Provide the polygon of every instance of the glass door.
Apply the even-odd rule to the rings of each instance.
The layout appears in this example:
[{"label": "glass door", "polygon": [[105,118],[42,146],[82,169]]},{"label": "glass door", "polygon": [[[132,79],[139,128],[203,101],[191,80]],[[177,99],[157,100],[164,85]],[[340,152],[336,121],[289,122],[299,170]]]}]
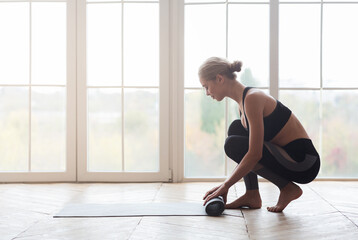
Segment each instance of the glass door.
[{"label": "glass door", "polygon": [[74,104],[75,100],[75,34],[75,2],[63,0],[47,1],[0,1],[0,133],[0,182],[47,181],[74,181],[76,177],[76,151],[75,147],[76,135],[76,109]]},{"label": "glass door", "polygon": [[78,17],[80,31],[78,38],[78,60],[79,64],[78,81],[78,157],[79,181],[168,181],[171,176],[169,169],[169,113],[168,53],[168,24],[165,20],[168,16],[168,1],[122,1],[80,0],[78,4]]}]

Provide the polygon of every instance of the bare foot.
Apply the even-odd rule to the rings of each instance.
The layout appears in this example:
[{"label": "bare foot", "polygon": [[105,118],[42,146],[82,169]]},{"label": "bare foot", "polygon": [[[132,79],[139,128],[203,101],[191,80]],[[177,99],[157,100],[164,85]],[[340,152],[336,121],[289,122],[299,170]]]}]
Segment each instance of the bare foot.
[{"label": "bare foot", "polygon": [[302,191],[300,187],[292,182],[288,184],[288,185],[281,189],[281,190],[278,202],[277,202],[276,206],[271,207],[267,207],[267,210],[271,212],[282,212],[287,205],[292,201],[298,198],[302,195]]},{"label": "bare foot", "polygon": [[228,204],[226,204],[225,208],[228,209],[234,209],[243,207],[247,207],[252,209],[256,209],[261,208],[262,204],[261,198],[258,190],[247,190],[245,194],[236,200]]}]

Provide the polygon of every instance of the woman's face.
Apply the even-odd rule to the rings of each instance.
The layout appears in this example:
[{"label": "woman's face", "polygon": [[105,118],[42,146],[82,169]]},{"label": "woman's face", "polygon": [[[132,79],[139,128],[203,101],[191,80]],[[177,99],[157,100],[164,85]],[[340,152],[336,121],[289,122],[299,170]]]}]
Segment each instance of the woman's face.
[{"label": "woman's face", "polygon": [[209,96],[218,101],[221,101],[225,96],[225,94],[223,92],[223,82],[221,78],[222,77],[218,77],[214,80],[206,80],[202,78],[200,78],[200,81],[206,92],[206,95]]}]

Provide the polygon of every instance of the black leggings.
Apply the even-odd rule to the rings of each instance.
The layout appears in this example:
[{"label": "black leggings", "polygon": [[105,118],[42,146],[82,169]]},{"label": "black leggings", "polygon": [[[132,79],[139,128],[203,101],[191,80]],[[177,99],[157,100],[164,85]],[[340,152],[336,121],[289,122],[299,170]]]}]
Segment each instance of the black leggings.
[{"label": "black leggings", "polygon": [[[320,169],[320,158],[310,139],[305,139],[301,138],[293,141],[282,147],[276,145],[265,141],[262,152],[262,157],[258,163],[264,167],[254,172],[252,171],[244,177],[245,185],[248,190],[258,189],[257,174],[276,184],[280,189],[291,181],[299,183],[309,183],[315,179]],[[240,120],[234,120],[230,126],[228,132],[228,136],[225,143],[225,151],[228,157],[229,157],[239,164],[248,151],[249,147],[249,135],[242,125]]]}]

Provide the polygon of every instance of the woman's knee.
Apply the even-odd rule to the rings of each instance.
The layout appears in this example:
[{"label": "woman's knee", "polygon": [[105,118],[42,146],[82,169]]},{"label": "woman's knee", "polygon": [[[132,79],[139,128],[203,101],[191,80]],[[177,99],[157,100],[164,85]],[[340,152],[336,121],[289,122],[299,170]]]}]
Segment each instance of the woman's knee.
[{"label": "woman's knee", "polygon": [[248,136],[248,132],[246,130],[243,126],[240,119],[236,119],[238,120],[234,120],[230,125],[228,129],[228,136],[237,135],[244,136]]},{"label": "woman's knee", "polygon": [[248,137],[240,136],[228,136],[225,142],[224,148],[226,155],[236,162],[240,162],[243,157],[244,157],[248,150],[249,144],[249,138]]}]

